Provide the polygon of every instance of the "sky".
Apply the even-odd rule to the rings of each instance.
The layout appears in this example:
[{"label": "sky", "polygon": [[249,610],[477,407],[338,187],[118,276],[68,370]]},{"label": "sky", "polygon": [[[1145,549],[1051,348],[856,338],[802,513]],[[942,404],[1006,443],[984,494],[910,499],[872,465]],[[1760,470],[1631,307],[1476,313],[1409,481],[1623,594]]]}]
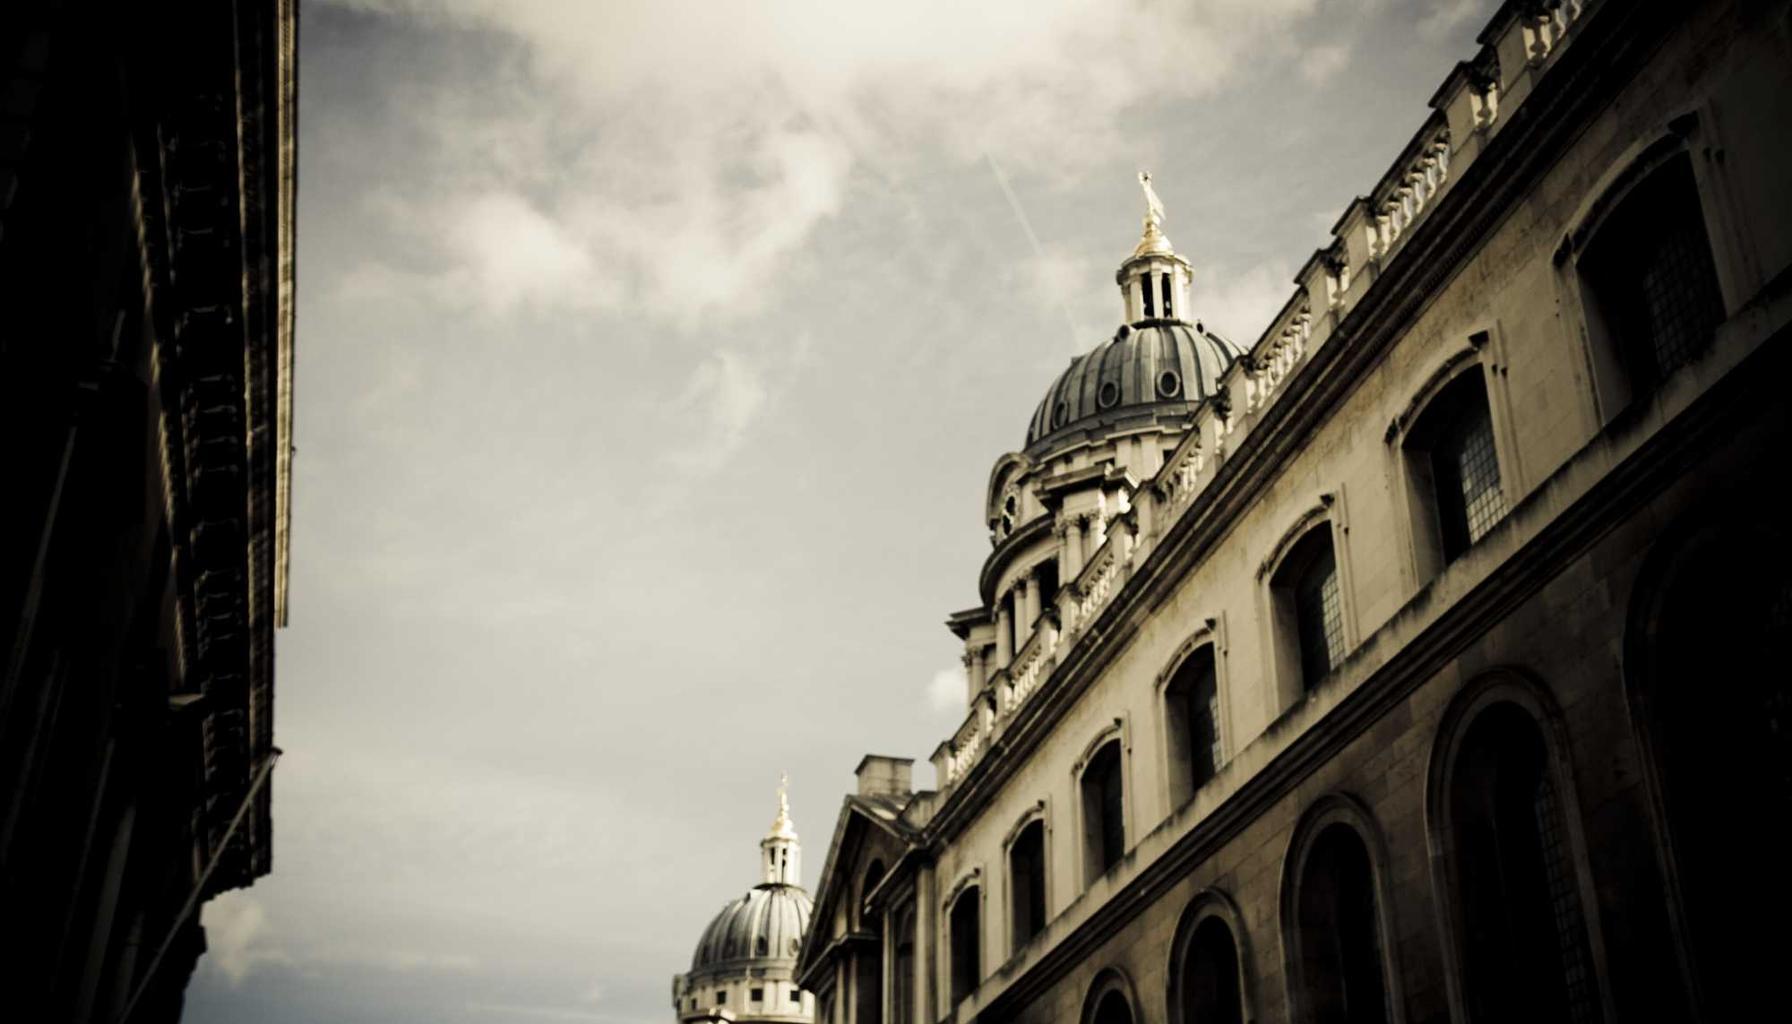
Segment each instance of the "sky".
[{"label": "sky", "polygon": [[865,752],[915,757],[917,784],[932,784],[927,758],[963,717],[960,647],[942,620],[977,601],[976,574],[990,546],[981,508],[990,466],[1015,447],[1053,375],[1119,326],[1114,270],[1136,242],[1144,209],[1135,173],[1148,168],[1168,210],[1164,230],[1193,265],[1196,315],[1248,345],[1293,291],[1292,278],[1352,197],[1371,188],[1427,115],[1426,101],[1490,15],[1493,0],[1190,0],[1186,2],[719,0],[308,0],[301,9],[296,419],[290,627],[277,636],[273,874],[204,908],[210,948],[191,982],[186,1020],[202,1024],[418,1024],[670,1021],[669,988],[711,915],[758,880],[758,851],[785,770],[813,887],[853,768]]}]

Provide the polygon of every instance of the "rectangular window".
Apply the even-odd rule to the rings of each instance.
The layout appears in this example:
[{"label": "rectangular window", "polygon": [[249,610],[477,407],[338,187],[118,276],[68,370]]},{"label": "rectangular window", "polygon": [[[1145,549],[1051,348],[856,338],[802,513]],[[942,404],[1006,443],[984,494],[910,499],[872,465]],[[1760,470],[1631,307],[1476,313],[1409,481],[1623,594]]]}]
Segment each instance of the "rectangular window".
[{"label": "rectangular window", "polygon": [[1161,277],[1161,305],[1165,319],[1174,317],[1172,306],[1172,279],[1170,273],[1163,273]]},{"label": "rectangular window", "polygon": [[1144,305],[1144,315],[1148,318],[1155,317],[1154,292],[1150,275],[1149,274],[1139,277],[1139,282]]},{"label": "rectangular window", "polygon": [[763,988],[754,988],[750,990],[750,999],[754,1002],[762,1002],[764,997],[764,992]]},{"label": "rectangular window", "polygon": [[789,1001],[794,1004],[800,1004],[801,1000],[801,990],[793,988],[789,992]]}]

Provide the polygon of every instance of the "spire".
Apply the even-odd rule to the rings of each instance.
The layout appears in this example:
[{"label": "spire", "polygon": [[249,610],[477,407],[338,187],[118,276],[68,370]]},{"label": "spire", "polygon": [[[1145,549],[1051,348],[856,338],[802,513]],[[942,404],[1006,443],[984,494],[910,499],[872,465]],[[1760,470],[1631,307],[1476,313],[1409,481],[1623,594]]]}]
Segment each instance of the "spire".
[{"label": "spire", "polygon": [[782,773],[778,792],[779,806],[778,813],[767,834],[761,841],[763,884],[800,885],[800,842],[789,813],[788,788],[788,773]]},{"label": "spire", "polygon": [[1175,252],[1169,239],[1161,231],[1166,212],[1148,171],[1139,171],[1138,180],[1146,202],[1146,211],[1141,239],[1115,277],[1122,290],[1125,311],[1123,322],[1134,325],[1147,320],[1187,320],[1188,291],[1192,273],[1189,263]]}]

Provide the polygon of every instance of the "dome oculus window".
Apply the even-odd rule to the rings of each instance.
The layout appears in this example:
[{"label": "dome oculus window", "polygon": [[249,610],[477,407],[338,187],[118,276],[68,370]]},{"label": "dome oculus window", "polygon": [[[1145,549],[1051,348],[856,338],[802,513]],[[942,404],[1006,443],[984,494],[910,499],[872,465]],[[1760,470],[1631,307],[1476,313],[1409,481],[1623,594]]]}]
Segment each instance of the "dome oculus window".
[{"label": "dome oculus window", "polygon": [[1120,396],[1120,387],[1115,381],[1106,381],[1101,384],[1098,391],[1097,399],[1099,407],[1105,410],[1112,407],[1118,403]]},{"label": "dome oculus window", "polygon": [[1060,400],[1054,407],[1051,417],[1051,425],[1054,429],[1061,427],[1067,422],[1068,416],[1068,410],[1066,402]]},{"label": "dome oculus window", "polygon": [[1157,384],[1158,393],[1165,398],[1176,398],[1182,393],[1182,384],[1180,376],[1176,371],[1166,370],[1159,376]]}]

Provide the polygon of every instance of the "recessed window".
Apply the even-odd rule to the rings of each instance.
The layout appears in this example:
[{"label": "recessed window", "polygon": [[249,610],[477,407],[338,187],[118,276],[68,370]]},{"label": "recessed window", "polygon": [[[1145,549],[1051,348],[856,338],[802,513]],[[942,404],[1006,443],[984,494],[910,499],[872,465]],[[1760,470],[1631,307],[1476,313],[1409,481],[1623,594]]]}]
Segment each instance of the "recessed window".
[{"label": "recessed window", "polygon": [[1017,951],[1043,928],[1046,914],[1045,901],[1046,890],[1045,829],[1043,820],[1035,819],[1024,827],[1009,848],[1012,947]]},{"label": "recessed window", "polygon": [[1564,811],[1544,737],[1534,719],[1513,703],[1496,703],[1478,716],[1463,735],[1448,785],[1457,889],[1463,915],[1463,957],[1468,1008],[1474,1020],[1546,1020],[1574,1024],[1589,1024],[1599,1018],[1586,926],[1566,834]]},{"label": "recessed window", "polygon": [[1404,445],[1414,498],[1421,506],[1415,513],[1422,576],[1429,577],[1434,570],[1455,560],[1503,519],[1508,509],[1503,486],[1483,373],[1477,368],[1458,376],[1432,400],[1411,430]]},{"label": "recessed window", "polygon": [[1617,360],[1632,396],[1653,389],[1663,378],[1707,349],[1725,312],[1690,159],[1681,152],[1664,163],[1633,188],[1600,224],[1577,265],[1585,287],[1591,330]]},{"label": "recessed window", "polygon": [[754,988],[750,990],[750,999],[754,1002],[762,1002],[764,997],[764,992],[763,988]]},{"label": "recessed window", "polygon": [[1085,885],[1098,879],[1123,857],[1125,848],[1124,803],[1121,744],[1117,738],[1106,743],[1091,759],[1081,778],[1081,800],[1083,808]]},{"label": "recessed window", "polygon": [[1164,318],[1174,318],[1174,312],[1172,306],[1172,279],[1171,274],[1166,272],[1160,275],[1161,295],[1161,304]]},{"label": "recessed window", "polygon": [[980,979],[980,888],[970,885],[953,902],[949,915],[950,999],[952,1005],[956,1005],[975,989]]},{"label": "recessed window", "polygon": [[1309,530],[1287,553],[1272,579],[1271,590],[1279,670],[1299,684],[1284,687],[1285,697],[1291,701],[1314,687],[1342,661],[1345,653],[1342,594],[1329,521]]},{"label": "recessed window", "polygon": [[1351,826],[1339,822],[1323,827],[1306,854],[1294,891],[1293,922],[1297,977],[1301,986],[1299,1020],[1327,1024],[1388,1024],[1388,1002],[1383,967],[1383,956],[1371,862],[1363,840]]},{"label": "recessed window", "polygon": [[1166,398],[1174,398],[1181,394],[1182,386],[1180,375],[1171,369],[1160,374],[1157,384],[1159,396]]},{"label": "recessed window", "polygon": [[789,1001],[794,1004],[797,1004],[801,1002],[802,995],[800,989],[793,988],[789,992]]},{"label": "recessed window", "polygon": [[1204,1024],[1211,1022],[1238,1024],[1244,1020],[1238,948],[1231,930],[1219,917],[1209,916],[1199,922],[1187,940],[1176,968],[1174,997],[1182,1024]]},{"label": "recessed window", "polygon": [[1147,274],[1140,277],[1139,281],[1143,300],[1145,317],[1152,318],[1156,316],[1152,276]]},{"label": "recessed window", "polygon": [[1342,633],[1341,600],[1334,556],[1328,544],[1299,577],[1295,589],[1296,613],[1300,624],[1299,635],[1303,681],[1309,687],[1330,672],[1342,658]]},{"label": "recessed window", "polygon": [[1100,408],[1105,409],[1112,407],[1120,400],[1120,388],[1117,382],[1111,381],[1102,382],[1098,390],[1097,400]]},{"label": "recessed window", "polygon": [[726,1004],[728,994],[726,990],[718,990],[716,996],[716,1004],[721,1005]]},{"label": "recessed window", "polygon": [[1220,719],[1214,648],[1213,644],[1203,644],[1181,662],[1164,689],[1167,749],[1170,760],[1171,799],[1176,807],[1186,802],[1215,774],[1221,761]]},{"label": "recessed window", "polygon": [[1063,426],[1067,422],[1068,414],[1068,410],[1067,403],[1061,400],[1054,405],[1051,419],[1051,424],[1053,428],[1058,428]]}]

